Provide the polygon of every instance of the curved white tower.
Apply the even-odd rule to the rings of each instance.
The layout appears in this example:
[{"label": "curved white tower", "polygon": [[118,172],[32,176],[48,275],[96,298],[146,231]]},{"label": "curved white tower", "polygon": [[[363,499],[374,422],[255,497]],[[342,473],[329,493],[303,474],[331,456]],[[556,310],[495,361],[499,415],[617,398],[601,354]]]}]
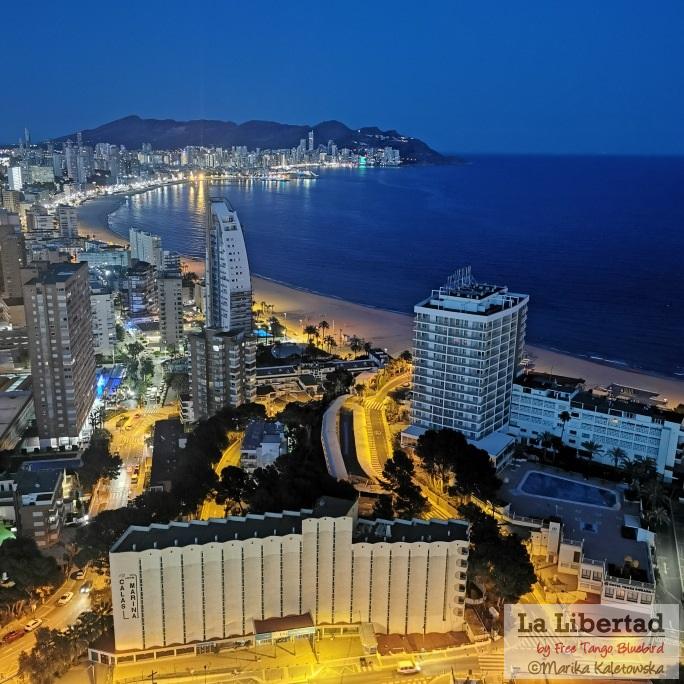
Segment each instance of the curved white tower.
[{"label": "curved white tower", "polygon": [[206,327],[235,332],[251,332],[252,320],[252,294],[250,272],[243,232],[237,213],[225,198],[209,198],[206,249]]}]

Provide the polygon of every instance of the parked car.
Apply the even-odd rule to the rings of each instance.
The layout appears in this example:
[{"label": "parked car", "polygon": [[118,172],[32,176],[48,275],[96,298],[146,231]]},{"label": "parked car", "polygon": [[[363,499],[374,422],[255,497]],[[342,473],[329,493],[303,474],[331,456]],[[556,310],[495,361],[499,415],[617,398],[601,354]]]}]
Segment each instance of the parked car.
[{"label": "parked car", "polygon": [[79,570],[73,574],[73,579],[77,580],[81,580],[85,578],[85,570]]},{"label": "parked car", "polygon": [[58,599],[57,604],[57,605],[62,606],[67,604],[73,598],[74,594],[74,593],[70,591],[64,594]]},{"label": "parked car", "polygon": [[403,660],[398,663],[396,671],[400,674],[418,674],[421,670],[420,665],[411,660]]},{"label": "parked car", "polygon": [[31,632],[38,628],[41,624],[42,624],[43,620],[38,618],[35,618],[28,622],[24,627],[25,632]]},{"label": "parked car", "polygon": [[26,632],[23,630],[13,630],[8,632],[3,636],[2,641],[5,643],[10,643],[15,641],[23,636]]}]

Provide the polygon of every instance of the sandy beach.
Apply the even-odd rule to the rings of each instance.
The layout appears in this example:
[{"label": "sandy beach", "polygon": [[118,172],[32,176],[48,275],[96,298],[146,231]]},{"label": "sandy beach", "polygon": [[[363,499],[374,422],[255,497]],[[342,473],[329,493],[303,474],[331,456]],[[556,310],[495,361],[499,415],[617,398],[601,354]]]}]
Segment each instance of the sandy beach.
[{"label": "sandy beach", "polygon": [[[331,327],[329,332],[339,338],[342,334],[358,336],[388,350],[391,355],[412,347],[412,316],[359,305],[335,298],[304,291],[257,276],[253,276],[254,299],[258,305],[263,301],[274,306],[274,314],[285,321],[293,329],[300,329],[310,323],[316,324],[322,320],[327,320]],[[528,344],[527,350],[538,370],[584,379],[588,388],[613,383],[618,383],[655,392],[668,399],[668,405],[673,408],[684,401],[684,381],[611,366],[556,352]],[[122,196],[103,198],[79,206],[79,233],[95,235],[98,239],[116,244],[127,244],[127,240],[107,229],[107,216],[118,208],[124,200]],[[203,275],[204,262],[196,259],[183,258],[187,269]]]}]

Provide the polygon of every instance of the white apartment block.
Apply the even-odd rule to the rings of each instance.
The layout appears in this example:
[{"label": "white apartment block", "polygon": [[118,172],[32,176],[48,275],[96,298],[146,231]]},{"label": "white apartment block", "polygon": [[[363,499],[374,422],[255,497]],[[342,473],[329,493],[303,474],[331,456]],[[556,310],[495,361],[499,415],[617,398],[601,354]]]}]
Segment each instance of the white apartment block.
[{"label": "white apartment block", "polygon": [[261,468],[273,464],[278,457],[287,453],[287,441],[284,424],[277,422],[255,420],[247,426],[242,442],[240,452],[240,466],[248,472],[252,472],[257,468]]},{"label": "white apartment block", "polygon": [[455,520],[390,521],[357,519],[356,503],[323,497],[312,510],[254,515],[129,528],[111,549],[110,559],[116,652],[158,649],[180,644],[218,644],[239,635],[256,635],[257,621],[306,615],[316,626],[370,623],[376,632],[404,634],[460,630],[463,626],[469,541],[469,524]]},{"label": "white apartment block", "polygon": [[110,290],[95,293],[91,293],[90,298],[93,336],[94,354],[110,355],[113,353],[116,343],[116,323],[114,303],[114,296]]},{"label": "white apartment block", "polygon": [[[629,459],[652,459],[658,472],[668,481],[672,480],[674,472],[681,470],[684,453],[684,415],[652,404],[610,397],[596,391],[584,391],[584,380],[534,372],[520,375],[513,385],[509,431],[518,438],[536,442],[545,431],[562,437],[564,444],[582,451],[582,443],[592,441],[602,446],[602,451],[592,458],[608,465],[615,465],[611,449],[620,447]],[[571,417],[564,426],[558,415],[566,411]]]},{"label": "white apartment block", "polygon": [[74,239],[78,237],[78,214],[76,206],[66,205],[59,205],[55,214],[59,229],[60,237],[67,239]]},{"label": "white apartment block", "polygon": [[156,270],[161,270],[163,266],[163,253],[162,244],[160,236],[132,227],[129,230],[129,238],[131,259],[151,264]]},{"label": "white apartment block", "polygon": [[525,336],[528,295],[509,293],[506,287],[476,283],[468,267],[457,271],[443,287],[433,291],[429,297],[415,306],[412,426],[414,432],[446,428],[460,431],[471,441],[477,441],[505,427],[508,421],[513,380],[521,360]]}]

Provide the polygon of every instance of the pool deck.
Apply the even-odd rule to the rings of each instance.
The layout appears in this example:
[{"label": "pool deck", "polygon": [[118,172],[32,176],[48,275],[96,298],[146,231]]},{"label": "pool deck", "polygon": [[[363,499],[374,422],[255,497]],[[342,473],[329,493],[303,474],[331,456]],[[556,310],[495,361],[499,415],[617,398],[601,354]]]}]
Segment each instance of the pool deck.
[{"label": "pool deck", "polygon": [[[558,468],[528,462],[524,463],[514,462],[499,475],[505,481],[500,490],[500,496],[511,503],[511,511],[519,515],[545,519],[555,516],[563,521],[563,537],[583,542],[583,550],[586,557],[599,561],[606,560],[622,567],[626,556],[639,561],[640,568],[649,567],[648,548],[646,543],[624,538],[620,532],[626,518],[638,525],[639,517],[639,507],[637,503],[625,501],[622,487],[614,483],[592,478],[587,480],[580,475],[569,473]],[[620,506],[616,509],[546,498],[521,492],[518,486],[529,471],[537,471],[612,491],[617,495]]]}]

